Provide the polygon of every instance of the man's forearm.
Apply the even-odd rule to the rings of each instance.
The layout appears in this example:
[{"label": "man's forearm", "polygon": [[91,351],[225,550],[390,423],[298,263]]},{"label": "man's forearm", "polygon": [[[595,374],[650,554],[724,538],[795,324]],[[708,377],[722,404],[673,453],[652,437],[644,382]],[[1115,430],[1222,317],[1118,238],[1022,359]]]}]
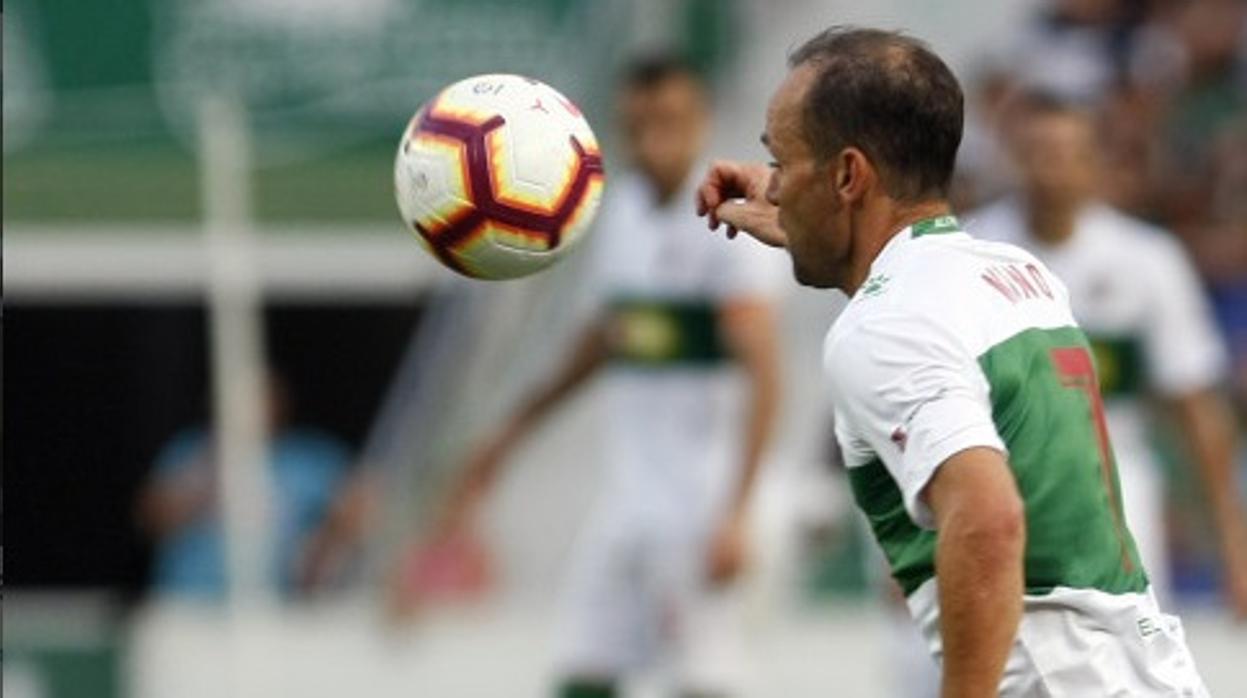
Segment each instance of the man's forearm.
[{"label": "man's forearm", "polygon": [[744,368],[748,385],[747,411],[745,417],[741,455],[742,461],[732,502],[732,511],[738,514],[746,509],[760,469],[760,464],[773,433],[779,410],[781,388],[774,311],[767,302],[739,302],[730,304],[722,310],[722,322],[733,352]]},{"label": "man's forearm", "polygon": [[567,360],[562,363],[560,371],[545,384],[526,397],[504,425],[475,450],[453,488],[449,497],[445,518],[452,524],[485,495],[505,458],[555,407],[589,379],[607,360],[607,347],[604,327],[599,321],[583,331]]},{"label": "man's forearm", "polygon": [[562,364],[560,369],[543,388],[530,395],[521,408],[514,422],[526,428],[537,422],[551,410],[579,388],[606,362],[609,352],[606,326],[600,319],[585,329],[577,339],[572,351]]},{"label": "man's forearm", "polygon": [[1197,465],[1198,472],[1209,501],[1214,522],[1222,536],[1241,527],[1243,523],[1242,504],[1235,479],[1234,462],[1237,448],[1232,420],[1228,405],[1212,392],[1201,392],[1177,399],[1176,406],[1189,453]]},{"label": "man's forearm", "polygon": [[1213,391],[1203,391],[1182,396],[1175,401],[1180,423],[1192,458],[1195,462],[1208,502],[1214,529],[1219,538],[1224,575],[1223,585],[1231,608],[1238,618],[1247,620],[1247,521],[1236,481],[1235,462],[1237,446],[1233,420],[1229,405]]},{"label": "man's forearm", "polygon": [[[600,322],[592,325],[582,332],[567,359],[562,363],[559,371],[546,383],[525,397],[505,425],[494,437],[493,448],[501,452],[508,451],[516,445],[554,409],[588,380],[606,362],[607,350],[604,328]],[[480,473],[486,478],[493,473]]]},{"label": "man's forearm", "polygon": [[1022,528],[1006,524],[983,526],[968,517],[953,515],[939,531],[936,560],[943,650],[943,698],[995,697],[1021,617],[1024,586],[1022,553],[1025,533]]}]

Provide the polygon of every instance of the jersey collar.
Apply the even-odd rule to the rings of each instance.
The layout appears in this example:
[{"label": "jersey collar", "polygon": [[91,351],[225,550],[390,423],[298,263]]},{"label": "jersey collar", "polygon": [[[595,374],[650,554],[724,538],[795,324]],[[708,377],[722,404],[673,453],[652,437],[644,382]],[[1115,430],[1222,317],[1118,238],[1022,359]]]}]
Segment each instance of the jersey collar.
[{"label": "jersey collar", "polygon": [[871,264],[870,273],[868,279],[882,272],[888,267],[890,258],[896,254],[896,250],[909,242],[924,237],[935,236],[964,232],[956,216],[950,214],[920,220],[899,231],[887,242]]},{"label": "jersey collar", "polygon": [[962,228],[956,216],[950,214],[924,219],[916,222],[909,226],[909,238],[914,239],[925,236],[961,232]]},{"label": "jersey collar", "polygon": [[956,216],[950,214],[938,216],[917,221],[896,233],[885,245],[872,264],[872,268],[882,265],[895,249],[910,241],[925,237],[929,237],[962,232],[962,227]]}]

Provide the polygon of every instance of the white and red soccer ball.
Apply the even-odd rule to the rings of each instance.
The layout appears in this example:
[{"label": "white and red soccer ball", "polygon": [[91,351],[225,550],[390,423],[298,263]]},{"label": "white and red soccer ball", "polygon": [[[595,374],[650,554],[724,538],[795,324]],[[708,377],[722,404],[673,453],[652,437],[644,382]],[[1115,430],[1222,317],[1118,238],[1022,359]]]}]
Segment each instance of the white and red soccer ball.
[{"label": "white and red soccer ball", "polygon": [[485,279],[508,279],[535,273],[566,255],[581,239],[596,213],[605,179],[598,142],[579,109],[558,91],[536,80],[515,75],[497,74],[472,77],[450,85],[418,110],[402,137],[395,162],[395,195],[402,217],[425,248],[447,267],[468,276]]}]

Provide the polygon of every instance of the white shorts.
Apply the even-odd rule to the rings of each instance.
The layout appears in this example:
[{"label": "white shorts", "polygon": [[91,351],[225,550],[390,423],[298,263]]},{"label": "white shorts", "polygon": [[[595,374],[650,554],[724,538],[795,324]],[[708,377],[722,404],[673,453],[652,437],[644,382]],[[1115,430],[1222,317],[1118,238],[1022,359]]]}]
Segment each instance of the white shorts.
[{"label": "white shorts", "polygon": [[[1185,641],[1181,624],[1177,617],[1161,613],[1152,593],[1111,595],[1094,590],[1060,588],[1045,596],[1026,596],[1023,616],[1013,650],[1007,662],[999,695],[1005,698],[1208,698],[1208,694]],[[933,579],[910,596],[909,603],[937,660],[941,657],[938,622],[933,611],[937,590]]]},{"label": "white shorts", "polygon": [[660,672],[681,690],[723,690],[739,684],[743,661],[738,593],[731,587],[709,588],[705,575],[709,526],[684,513],[637,506],[615,505],[598,510],[577,542],[563,599],[564,612],[557,667],[562,675],[621,679],[652,671]]}]

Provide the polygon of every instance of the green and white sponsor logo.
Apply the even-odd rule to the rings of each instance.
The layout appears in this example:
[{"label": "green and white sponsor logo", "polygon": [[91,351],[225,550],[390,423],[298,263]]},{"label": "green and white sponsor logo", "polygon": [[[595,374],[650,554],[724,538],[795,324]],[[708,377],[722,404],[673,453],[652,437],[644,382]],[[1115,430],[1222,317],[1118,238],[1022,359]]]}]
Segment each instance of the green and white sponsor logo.
[{"label": "green and white sponsor logo", "polygon": [[719,338],[716,307],[712,301],[697,299],[617,298],[610,305],[611,329],[611,358],[618,365],[652,368],[691,367],[708,367],[720,364],[728,359],[728,353]]},{"label": "green and white sponsor logo", "polygon": [[1131,335],[1102,335],[1090,334],[1089,339],[1095,359],[1102,393],[1108,399],[1139,397],[1145,390],[1147,385],[1147,372],[1146,359],[1141,338]]}]

